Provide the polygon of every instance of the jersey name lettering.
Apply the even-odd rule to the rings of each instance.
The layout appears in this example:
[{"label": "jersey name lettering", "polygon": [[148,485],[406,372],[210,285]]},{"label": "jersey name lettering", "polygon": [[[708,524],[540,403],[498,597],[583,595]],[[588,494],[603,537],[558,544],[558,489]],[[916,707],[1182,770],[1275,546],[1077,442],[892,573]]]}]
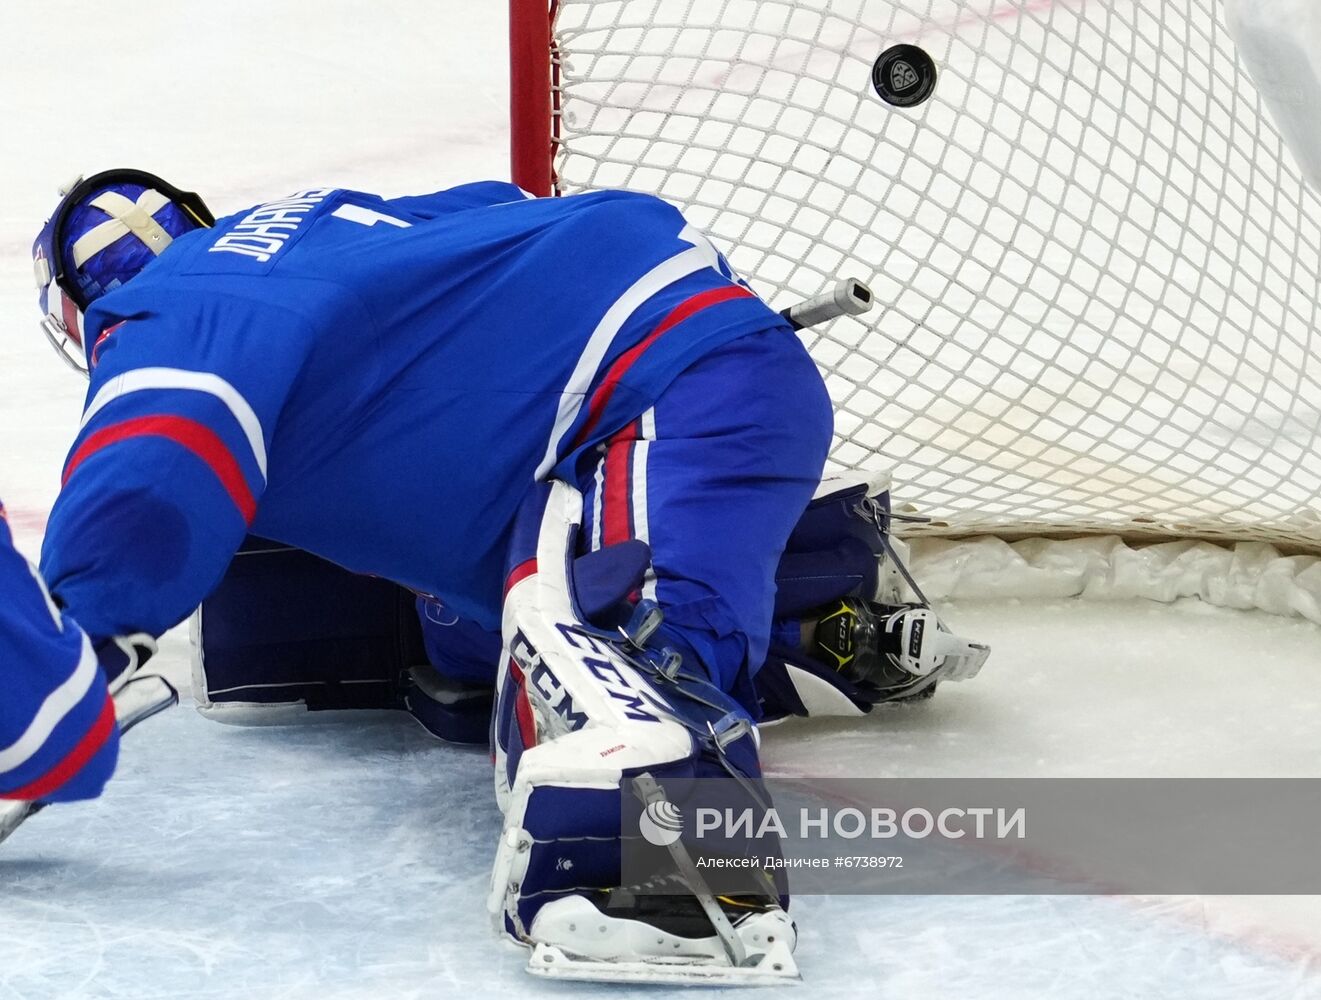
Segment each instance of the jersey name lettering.
[{"label": "jersey name lettering", "polygon": [[297,229],[309,211],[337,189],[318,188],[298,192],[286,198],[258,206],[208,248],[208,253],[231,253],[249,257],[263,263],[270,261]]}]

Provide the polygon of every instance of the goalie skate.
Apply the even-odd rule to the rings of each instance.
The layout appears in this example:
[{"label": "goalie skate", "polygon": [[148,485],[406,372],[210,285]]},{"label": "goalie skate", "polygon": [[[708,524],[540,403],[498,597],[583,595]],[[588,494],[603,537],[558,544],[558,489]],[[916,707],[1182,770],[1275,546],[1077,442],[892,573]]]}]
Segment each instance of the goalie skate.
[{"label": "goalie skate", "polygon": [[[531,928],[537,942],[527,971],[542,977],[584,981],[703,985],[781,985],[801,978],[792,954],[796,938],[792,921],[778,905],[744,901],[738,897],[718,897],[743,956],[737,964],[728,951],[729,941],[718,933],[693,896],[642,896],[619,890],[599,900],[573,895],[544,906]],[[617,907],[621,895],[633,897]]]},{"label": "goalie skate", "polygon": [[[758,887],[756,874],[747,891],[734,895],[714,895],[680,839],[667,846],[676,871],[637,888],[608,890],[591,896],[571,895],[544,906],[532,923],[532,936],[537,942],[528,970],[534,974],[558,978],[598,981],[723,985],[771,985],[801,978],[792,954],[796,943],[796,928],[780,905],[775,885],[768,879]],[[635,793],[646,803],[665,802],[665,792],[648,773],[633,778]]]}]

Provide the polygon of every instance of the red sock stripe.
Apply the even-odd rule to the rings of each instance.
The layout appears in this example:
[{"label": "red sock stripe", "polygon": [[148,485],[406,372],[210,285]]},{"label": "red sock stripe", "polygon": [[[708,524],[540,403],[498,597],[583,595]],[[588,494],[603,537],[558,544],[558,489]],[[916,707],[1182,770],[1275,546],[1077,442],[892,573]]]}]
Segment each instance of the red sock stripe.
[{"label": "red sock stripe", "polygon": [[0,799],[10,799],[32,801],[47,797],[62,787],[78,773],[103,747],[116,724],[116,720],[113,700],[107,695],[100,713],[93,725],[74,748],[52,769],[29,784],[15,790],[0,794]]},{"label": "red sock stripe", "polygon": [[603,491],[601,507],[601,543],[603,547],[625,541],[633,537],[632,510],[632,465],[636,444],[635,440],[631,439],[610,444],[605,462]]},{"label": "red sock stripe", "polygon": [[505,583],[504,591],[505,597],[519,582],[538,572],[537,559],[534,557],[521,563],[510,572]]},{"label": "red sock stripe", "polygon": [[136,437],[148,436],[163,437],[180,444],[207,464],[228,494],[247,525],[251,523],[256,511],[256,502],[236,459],[218,435],[204,425],[190,419],[171,415],[154,415],[129,419],[98,430],[88,437],[69,460],[63,476],[63,483],[67,483],[79,465],[96,452],[112,444]]},{"label": "red sock stripe", "polygon": [[742,285],[731,284],[702,292],[690,297],[672,310],[649,335],[615,360],[591,397],[588,408],[588,416],[582,428],[576,436],[573,447],[577,447],[587,440],[601,418],[617,386],[629,369],[661,335],[697,313],[725,301],[753,297],[753,293]]}]

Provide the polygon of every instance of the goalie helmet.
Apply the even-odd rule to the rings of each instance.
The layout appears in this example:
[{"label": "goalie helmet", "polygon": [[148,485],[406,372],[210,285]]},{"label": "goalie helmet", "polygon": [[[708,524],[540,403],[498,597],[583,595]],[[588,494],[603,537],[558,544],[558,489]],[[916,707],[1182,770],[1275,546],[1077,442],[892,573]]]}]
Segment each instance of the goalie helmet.
[{"label": "goalie helmet", "polygon": [[33,261],[44,333],[63,359],[82,374],[89,373],[90,353],[84,341],[84,314],[94,300],[132,279],[179,236],[214,224],[214,217],[198,195],[175,188],[152,174],[132,169],[116,169],[77,180],[62,191],[62,199],[33,244]]}]

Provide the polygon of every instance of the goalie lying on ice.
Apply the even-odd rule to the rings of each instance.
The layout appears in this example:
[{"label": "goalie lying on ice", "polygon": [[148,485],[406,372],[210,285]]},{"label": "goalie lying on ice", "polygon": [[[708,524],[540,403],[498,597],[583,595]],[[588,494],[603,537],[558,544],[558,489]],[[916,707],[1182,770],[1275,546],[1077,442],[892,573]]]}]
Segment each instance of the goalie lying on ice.
[{"label": "goalie lying on ice", "polygon": [[[602,774],[600,739],[613,739],[607,770],[719,769],[757,794],[756,717],[831,710],[858,713],[875,701],[927,695],[941,677],[974,672],[985,652],[953,638],[921,607],[877,602],[887,526],[882,490],[828,491],[812,506],[831,437],[832,414],[822,378],[791,328],[740,279],[702,233],[662,200],[625,191],[536,200],[508,184],[484,183],[395,200],[328,187],[312,188],[215,220],[201,199],[140,171],[109,171],[74,185],[33,245],[45,333],[92,382],[43,548],[42,568],[56,598],[97,644],[119,634],[159,634],[203,604],[197,695],[209,710],[252,706],[227,693],[300,691],[300,670],[377,667],[341,636],[361,603],[302,601],[299,586],[270,594],[232,559],[250,535],[268,539],[419,593],[431,663],[410,662],[405,685],[391,669],[375,704],[394,695],[428,727],[446,736],[500,676],[494,726],[507,814],[498,870],[520,870],[520,834],[553,828],[553,840],[594,835],[601,815],[572,797]],[[601,900],[569,889],[618,888],[610,866],[617,828],[578,872],[592,881],[568,886],[549,878],[532,846],[524,876],[501,875],[492,901],[504,928],[527,944],[551,938],[568,908]],[[678,950],[690,968],[729,968],[743,948],[710,900],[701,911],[720,946]],[[757,922],[789,926],[774,892],[760,886]],[[279,633],[305,615],[328,628],[301,645]],[[224,629],[247,631],[239,660],[217,654]],[[791,935],[780,932],[775,963],[785,972]],[[551,602],[555,586],[578,603]]]}]

